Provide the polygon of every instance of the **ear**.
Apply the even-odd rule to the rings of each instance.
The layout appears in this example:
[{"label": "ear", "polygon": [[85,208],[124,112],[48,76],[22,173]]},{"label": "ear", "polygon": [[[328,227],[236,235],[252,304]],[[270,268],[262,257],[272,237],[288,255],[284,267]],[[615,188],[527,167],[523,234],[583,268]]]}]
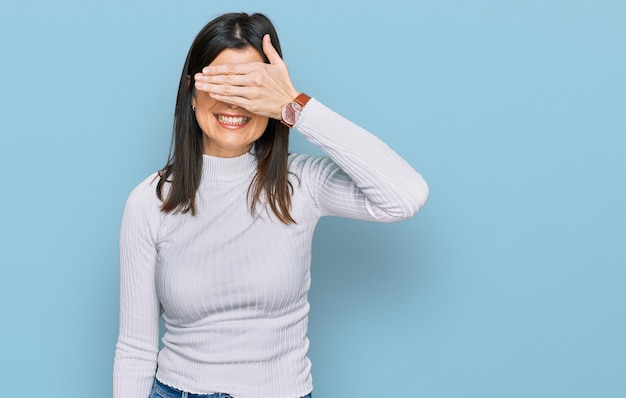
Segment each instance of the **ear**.
[{"label": "ear", "polygon": [[[192,91],[192,96],[191,103],[192,107],[194,110],[195,112],[196,106],[196,93],[195,89],[193,90]],[[189,75],[187,75],[187,86],[189,87],[191,83],[191,76]]]}]

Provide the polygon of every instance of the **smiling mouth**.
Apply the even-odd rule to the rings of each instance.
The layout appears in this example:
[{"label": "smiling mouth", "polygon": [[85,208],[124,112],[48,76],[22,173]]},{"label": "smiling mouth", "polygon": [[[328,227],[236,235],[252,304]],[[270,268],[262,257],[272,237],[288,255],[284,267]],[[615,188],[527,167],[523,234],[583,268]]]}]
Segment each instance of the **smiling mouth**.
[{"label": "smiling mouth", "polygon": [[248,123],[251,119],[250,117],[240,116],[229,116],[220,114],[216,114],[215,116],[218,122],[221,124],[229,126],[242,126]]}]

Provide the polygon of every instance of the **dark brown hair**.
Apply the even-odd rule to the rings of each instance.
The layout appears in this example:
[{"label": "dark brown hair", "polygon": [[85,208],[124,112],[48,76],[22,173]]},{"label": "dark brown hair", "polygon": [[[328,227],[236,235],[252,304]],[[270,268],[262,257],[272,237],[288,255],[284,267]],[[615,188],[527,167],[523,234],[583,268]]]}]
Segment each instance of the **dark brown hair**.
[{"label": "dark brown hair", "polygon": [[[203,163],[202,156],[202,132],[196,120],[192,107],[191,100],[195,92],[194,85],[194,75],[208,65],[225,49],[246,49],[250,47],[255,48],[267,63],[269,62],[262,49],[262,39],[265,34],[270,34],[272,44],[282,58],[282,53],[276,32],[270,20],[264,14],[229,13],[218,17],[203,27],[194,40],[188,53],[181,75],[175,109],[172,143],[166,166],[159,173],[159,181],[156,188],[157,195],[162,202],[161,210],[167,213],[190,212],[196,214],[195,198],[201,179]],[[289,128],[271,117],[263,134],[254,144],[254,153],[257,160],[257,170],[248,189],[248,196],[251,213],[255,215],[255,209],[262,196],[278,219],[285,224],[296,223],[290,214],[292,186],[288,180],[288,146]],[[170,184],[166,198],[163,190],[166,182]]]}]

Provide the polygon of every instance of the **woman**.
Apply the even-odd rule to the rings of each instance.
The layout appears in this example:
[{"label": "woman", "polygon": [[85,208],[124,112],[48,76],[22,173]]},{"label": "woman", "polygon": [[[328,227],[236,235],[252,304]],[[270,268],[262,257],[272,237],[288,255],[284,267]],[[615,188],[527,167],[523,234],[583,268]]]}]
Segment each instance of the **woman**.
[{"label": "woman", "polygon": [[[414,215],[425,202],[429,189],[419,174],[376,137],[293,88],[274,28],[266,16],[241,14],[222,15],[205,26],[194,40],[182,71],[175,112],[173,148],[165,168],[136,186],[127,201],[120,234],[120,326],[114,366],[114,397],[120,398],[200,396],[204,397],[281,398],[309,397],[312,390],[307,336],[308,294],[310,282],[311,241],[318,218],[330,215],[386,222],[401,220]],[[327,153],[328,157],[288,154],[289,125]],[[162,314],[166,327],[159,351],[159,318]]]}]

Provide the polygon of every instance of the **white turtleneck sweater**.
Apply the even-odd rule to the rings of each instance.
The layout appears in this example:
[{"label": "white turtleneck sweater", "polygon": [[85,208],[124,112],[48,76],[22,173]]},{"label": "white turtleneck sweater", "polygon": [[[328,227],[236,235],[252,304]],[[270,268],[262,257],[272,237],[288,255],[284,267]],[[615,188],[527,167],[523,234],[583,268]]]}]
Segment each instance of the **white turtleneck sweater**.
[{"label": "white turtleneck sweater", "polygon": [[[284,225],[271,212],[260,208],[257,218],[251,215],[246,194],[256,167],[254,155],[247,154],[234,158],[217,158],[204,155],[202,179],[196,196],[197,214],[164,214],[155,193],[156,175],[150,176],[133,190],[126,204],[120,234],[120,304],[119,337],[115,352],[114,398],[147,398],[155,376],[162,382],[183,391],[195,393],[227,392],[238,398],[293,398],[308,394],[312,389],[307,335],[308,295],[310,284],[311,246],[314,228],[320,217],[331,215],[367,220],[389,222],[409,218],[422,207],[428,197],[428,187],[420,175],[378,138],[312,99],[305,108],[295,128],[330,157],[289,155],[290,180],[294,188],[291,213],[297,224]],[[166,328],[159,351],[159,318],[162,314]]]}]

